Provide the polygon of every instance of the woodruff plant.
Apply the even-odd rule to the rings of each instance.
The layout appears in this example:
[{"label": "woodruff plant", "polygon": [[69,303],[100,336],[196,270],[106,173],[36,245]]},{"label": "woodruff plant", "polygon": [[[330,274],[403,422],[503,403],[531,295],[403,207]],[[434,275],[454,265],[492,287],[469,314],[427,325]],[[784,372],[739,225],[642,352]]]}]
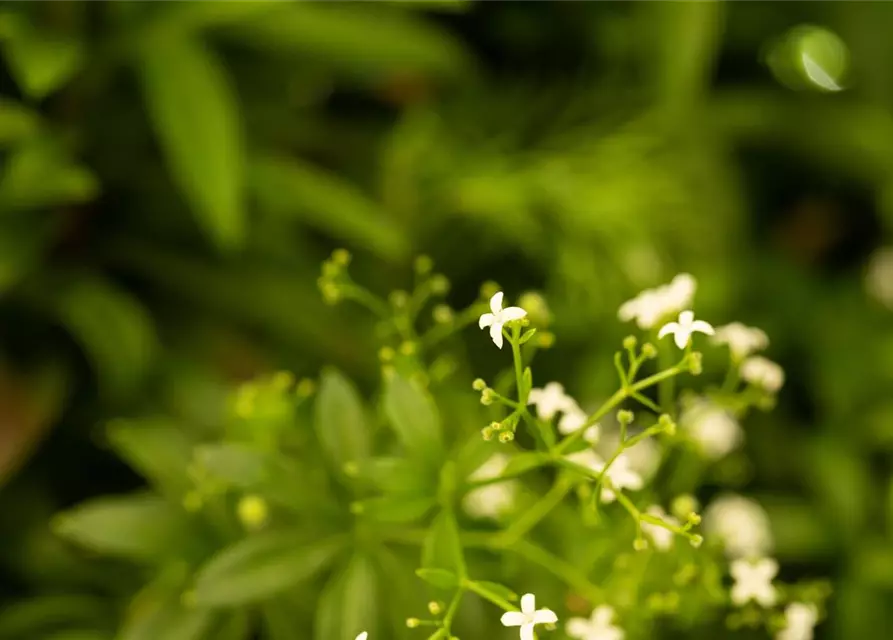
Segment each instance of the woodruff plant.
[{"label": "woodruff plant", "polygon": [[[415,262],[415,288],[380,298],[350,278],[348,253],[339,249],[324,263],[319,285],[327,302],[358,302],[380,319],[382,379],[371,411],[351,382],[332,368],[323,372],[318,383],[281,373],[246,383],[234,395],[222,430],[202,440],[158,419],[116,424],[108,430],[110,444],[153,483],[156,493],[94,500],[58,517],[57,532],[79,543],[143,563],[153,577],[126,612],[119,638],[273,638],[313,638],[317,640],[411,638],[553,637],[592,640],[652,638],[664,628],[702,633],[723,617],[728,627],[762,627],[779,640],[808,640],[821,617],[828,589],[824,582],[780,583],[766,515],[754,500],[731,494],[719,495],[702,511],[694,494],[711,468],[736,450],[744,437],[740,422],[752,408],[769,409],[785,380],[781,367],[754,353],[769,347],[764,332],[737,323],[715,328],[692,313],[696,281],[685,274],[622,305],[619,320],[636,323],[643,335],[628,335],[613,358],[619,387],[589,412],[556,381],[536,384],[531,364],[536,353],[553,345],[548,307],[540,295],[526,294],[512,307],[496,284],[485,284],[479,301],[459,312],[438,301],[450,287],[425,256]],[[455,380],[470,377],[455,336],[475,323],[512,362],[493,382],[475,378],[469,391],[456,390]],[[703,373],[701,345],[708,340],[729,353],[727,372],[720,384],[677,392]]]}]

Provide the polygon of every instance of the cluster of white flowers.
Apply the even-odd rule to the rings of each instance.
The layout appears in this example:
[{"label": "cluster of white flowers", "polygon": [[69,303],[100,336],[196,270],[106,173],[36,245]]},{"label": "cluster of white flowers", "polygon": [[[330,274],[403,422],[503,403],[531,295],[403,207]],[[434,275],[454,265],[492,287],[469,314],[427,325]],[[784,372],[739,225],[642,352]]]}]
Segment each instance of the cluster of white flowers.
[{"label": "cluster of white flowers", "polygon": [[[559,432],[565,435],[575,432],[584,426],[587,420],[587,415],[573,398],[565,393],[564,387],[559,382],[550,382],[542,388],[534,388],[529,392],[528,403],[536,406],[537,415],[540,419],[548,421],[553,419],[556,414],[561,413],[558,425]],[[589,426],[584,434],[584,439],[592,444],[598,440],[599,428],[596,424]]]},{"label": "cluster of white flowers", "polygon": [[[644,485],[644,480],[641,475],[632,469],[629,457],[624,453],[616,457],[605,473],[606,481],[601,489],[601,501],[607,503],[613,502],[616,498],[616,491],[626,489],[634,491],[642,489]],[[567,455],[568,460],[600,474],[605,467],[605,462],[590,448]]]},{"label": "cluster of white flowers", "polygon": [[753,356],[746,359],[742,364],[740,369],[741,377],[746,381],[763,389],[772,393],[778,392],[784,384],[785,377],[783,369],[777,364],[761,356]]},{"label": "cluster of white flowers", "polygon": [[538,624],[555,624],[558,619],[556,614],[551,609],[536,609],[535,594],[529,593],[522,596],[520,603],[521,611],[510,611],[503,614],[501,618],[502,624],[507,627],[520,627],[520,640],[534,640],[535,636],[534,627]]},{"label": "cluster of white flowers", "polygon": [[693,276],[686,274],[679,274],[669,284],[646,290],[642,292],[637,296],[621,305],[618,314],[620,320],[626,322],[635,320],[640,329],[646,330],[655,327],[660,322],[690,307],[695,293],[697,284]]},{"label": "cluster of white flowers", "polygon": [[776,640],[813,640],[813,630],[818,618],[818,613],[815,606],[807,604],[794,602],[788,605],[785,611],[785,627],[776,635]]},{"label": "cluster of white flowers", "polygon": [[566,634],[579,640],[621,640],[625,637],[622,629],[613,625],[614,611],[610,606],[602,605],[594,609],[589,618],[573,618],[568,621],[566,628]]},{"label": "cluster of white flowers", "polygon": [[754,353],[766,349],[769,344],[768,336],[761,329],[747,326],[739,322],[734,322],[717,328],[712,342],[719,344],[724,344],[728,346],[733,359],[737,362]]},{"label": "cluster of white flowers", "polygon": [[731,414],[708,399],[704,398],[695,400],[687,405],[680,415],[680,426],[691,439],[699,448],[705,457],[711,460],[722,458],[738,447],[743,442],[744,434],[737,420]]},{"label": "cluster of white flowers", "polygon": [[[462,503],[463,509],[473,518],[498,520],[511,511],[515,504],[519,486],[517,481],[507,480],[502,482],[496,482],[476,488],[466,494]],[[469,481],[481,481],[499,477],[504,471],[511,459],[507,454],[497,453],[492,456],[469,476]]]},{"label": "cluster of white flowers", "polygon": [[870,295],[893,311],[893,247],[886,247],[876,251],[870,259],[866,275],[866,287]]},{"label": "cluster of white flowers", "polygon": [[768,515],[756,501],[738,495],[728,494],[717,498],[705,510],[703,520],[703,529],[706,536],[722,542],[726,552],[731,558],[762,558],[771,550],[773,542]]},{"label": "cluster of white flowers", "polygon": [[776,561],[770,558],[763,558],[756,560],[749,560],[739,559],[732,562],[730,572],[734,580],[731,592],[731,601],[738,606],[743,606],[751,600],[764,607],[771,607],[777,602],[777,594],[772,582],[778,571],[778,565]]}]

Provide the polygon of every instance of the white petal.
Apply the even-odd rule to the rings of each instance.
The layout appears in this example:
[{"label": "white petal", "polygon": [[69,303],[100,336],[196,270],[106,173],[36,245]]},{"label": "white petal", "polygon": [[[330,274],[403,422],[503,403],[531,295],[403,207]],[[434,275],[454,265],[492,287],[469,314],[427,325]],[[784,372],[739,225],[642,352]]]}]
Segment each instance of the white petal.
[{"label": "white petal", "polygon": [[667,335],[673,333],[675,333],[681,329],[680,325],[675,322],[669,322],[663,326],[660,330],[658,334],[658,338],[661,339]]},{"label": "white petal", "polygon": [[523,595],[520,601],[521,607],[521,611],[528,616],[534,614],[536,609],[535,599],[535,595],[531,593]]},{"label": "white petal", "polygon": [[739,606],[743,605],[750,599],[750,595],[747,589],[741,584],[735,584],[732,588],[730,595],[733,603]]},{"label": "white petal", "polygon": [[527,316],[527,312],[523,308],[511,306],[502,310],[500,317],[503,322],[507,322],[515,320],[519,320]]},{"label": "white petal", "polygon": [[681,328],[676,331],[674,336],[674,340],[678,348],[683,349],[686,347],[690,339],[691,334],[691,330],[687,328]]},{"label": "white petal", "polygon": [[479,328],[482,329],[491,326],[494,322],[496,318],[495,314],[489,313],[485,313],[480,316],[479,321]]},{"label": "white petal", "polygon": [[697,331],[709,335],[715,335],[714,327],[705,321],[697,320],[692,323],[691,328],[693,332]]},{"label": "white petal", "polygon": [[577,638],[581,640],[586,640],[587,636],[589,636],[591,631],[591,626],[588,620],[580,618],[572,618],[567,623],[565,628],[567,635]]},{"label": "white petal", "polygon": [[535,640],[534,629],[534,624],[532,623],[521,626],[520,633],[520,640]]},{"label": "white petal", "polygon": [[490,308],[493,314],[498,314],[502,309],[503,297],[504,295],[502,291],[499,291],[492,296],[489,302]]},{"label": "white petal", "polygon": [[501,349],[503,346],[503,336],[502,331],[503,325],[499,322],[495,322],[490,328],[490,336],[496,346]]},{"label": "white petal", "polygon": [[527,625],[528,620],[527,616],[521,612],[511,611],[503,614],[500,620],[503,625],[507,627]]},{"label": "white petal", "polygon": [[686,310],[681,312],[680,312],[678,320],[679,324],[685,326],[690,326],[694,319],[694,312],[690,310]]},{"label": "white petal", "polygon": [[550,609],[545,608],[539,610],[534,613],[533,620],[534,624],[552,624],[556,623],[558,619],[556,614]]},{"label": "white petal", "polygon": [[364,631],[359,634],[356,638],[356,640],[367,640],[368,636],[368,633]]},{"label": "white petal", "polygon": [[610,625],[614,614],[612,607],[606,605],[602,605],[593,610],[591,617],[592,624],[603,627]]}]

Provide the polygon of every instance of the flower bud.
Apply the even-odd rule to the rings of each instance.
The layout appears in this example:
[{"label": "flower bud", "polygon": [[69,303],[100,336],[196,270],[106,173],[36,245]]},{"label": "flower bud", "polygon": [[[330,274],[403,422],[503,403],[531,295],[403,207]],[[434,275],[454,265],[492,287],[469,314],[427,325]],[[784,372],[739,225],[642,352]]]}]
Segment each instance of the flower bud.
[{"label": "flower bud", "polygon": [[481,285],[480,292],[481,295],[484,299],[488,300],[494,295],[502,289],[499,284],[493,281],[486,281]]},{"label": "flower bud", "polygon": [[420,622],[421,621],[417,618],[411,617],[406,619],[406,623],[405,623],[408,628],[415,628],[419,626]]},{"label": "flower bud", "polygon": [[430,281],[430,287],[432,292],[437,295],[444,295],[450,290],[450,283],[447,277],[442,274],[435,274]]},{"label": "flower bud", "polygon": [[637,537],[633,542],[633,546],[634,550],[639,551],[643,551],[648,548],[648,544],[646,540],[641,537]]},{"label": "flower bud", "polygon": [[689,515],[697,511],[700,505],[696,498],[689,494],[684,494],[676,497],[671,504],[671,510],[672,514],[681,520],[687,519]]},{"label": "flower bud", "polygon": [[491,389],[485,388],[481,393],[480,401],[482,405],[487,406],[491,405],[493,402],[493,393]]},{"label": "flower bud", "polygon": [[699,525],[702,519],[700,515],[694,512],[688,514],[686,519],[690,526],[694,526]]},{"label": "flower bud", "polygon": [[430,601],[427,606],[429,611],[431,615],[437,616],[441,613],[443,608],[442,604],[436,601]]},{"label": "flower bud", "polygon": [[696,376],[701,374],[703,372],[702,355],[700,352],[692,352],[689,356],[689,368],[691,373]]},{"label": "flower bud", "polygon": [[487,426],[481,430],[482,436],[485,441],[491,441],[494,436],[494,432],[491,426]]},{"label": "flower bud", "polygon": [[657,356],[657,349],[651,342],[642,344],[641,352],[644,357],[648,359],[652,359]]},{"label": "flower bud", "polygon": [[399,349],[401,354],[405,356],[413,356],[416,352],[416,344],[410,341],[406,341],[401,344]]},{"label": "flower bud", "polygon": [[623,343],[623,347],[628,350],[633,350],[636,346],[637,342],[637,338],[633,335],[629,335],[624,338]]},{"label": "flower bud", "polygon": [[514,440],[514,434],[511,430],[506,430],[499,433],[499,441],[503,443],[507,443]]},{"label": "flower bud", "polygon": [[336,264],[342,267],[346,267],[350,264],[352,256],[346,249],[341,248],[334,250],[331,256],[331,260]]},{"label": "flower bud", "polygon": [[256,530],[263,527],[267,523],[269,516],[269,508],[267,502],[262,497],[255,495],[246,495],[240,499],[237,505],[237,513],[239,520],[246,529],[251,530]]},{"label": "flower bud", "polygon": [[619,410],[617,413],[617,418],[618,422],[622,424],[627,425],[631,424],[634,420],[634,415],[632,411],[626,410]]},{"label": "flower bud", "polygon": [[422,254],[422,255],[417,256],[414,262],[414,270],[420,275],[426,275],[431,272],[433,265],[433,260],[427,255]]},{"label": "flower bud", "polygon": [[473,390],[478,391],[482,391],[487,388],[486,382],[481,378],[477,378],[473,381],[472,386]]},{"label": "flower bud", "polygon": [[526,310],[529,318],[538,328],[545,328],[551,323],[551,314],[544,298],[539,294],[535,292],[525,292],[520,297],[517,305]]},{"label": "flower bud", "polygon": [[690,543],[694,548],[698,548],[702,545],[703,541],[703,537],[699,534],[693,534],[690,539]]},{"label": "flower bud", "polygon": [[440,324],[448,324],[453,321],[454,316],[453,311],[448,305],[442,304],[435,306],[432,313],[433,319]]}]

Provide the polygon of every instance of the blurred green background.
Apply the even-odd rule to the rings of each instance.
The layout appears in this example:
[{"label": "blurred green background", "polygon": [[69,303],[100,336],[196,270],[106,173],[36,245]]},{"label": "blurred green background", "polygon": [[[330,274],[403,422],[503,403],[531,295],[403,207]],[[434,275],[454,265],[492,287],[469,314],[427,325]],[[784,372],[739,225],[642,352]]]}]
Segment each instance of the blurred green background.
[{"label": "blurred green background", "polygon": [[[887,638],[893,622],[893,258],[881,252],[893,229],[893,4],[848,2],[530,3],[3,2],[0,19],[0,601],[35,595],[126,590],[129,578],[61,544],[47,526],[50,515],[87,497],[138,487],[142,481],[105,448],[97,428],[116,416],[166,414],[202,434],[219,422],[230,386],[259,372],[282,368],[314,377],[323,363],[334,364],[368,388],[379,374],[372,320],[353,307],[325,307],[315,286],[320,262],[338,245],[351,249],[358,277],[380,292],[409,285],[413,256],[428,253],[454,285],[449,299],[457,308],[474,301],[481,281],[494,278],[510,292],[541,290],[555,314],[556,348],[543,355],[536,374],[561,379],[584,400],[597,399],[612,383],[611,354],[626,329],[615,320],[619,302],[684,270],[699,278],[698,314],[718,324],[736,319],[765,329],[789,377],[776,410],[748,423],[746,454],[726,464],[721,483],[758,496],[773,518],[777,552],[790,578],[829,576],[836,588],[820,638]],[[468,330],[466,346],[481,375],[506,364],[476,331]]]}]

